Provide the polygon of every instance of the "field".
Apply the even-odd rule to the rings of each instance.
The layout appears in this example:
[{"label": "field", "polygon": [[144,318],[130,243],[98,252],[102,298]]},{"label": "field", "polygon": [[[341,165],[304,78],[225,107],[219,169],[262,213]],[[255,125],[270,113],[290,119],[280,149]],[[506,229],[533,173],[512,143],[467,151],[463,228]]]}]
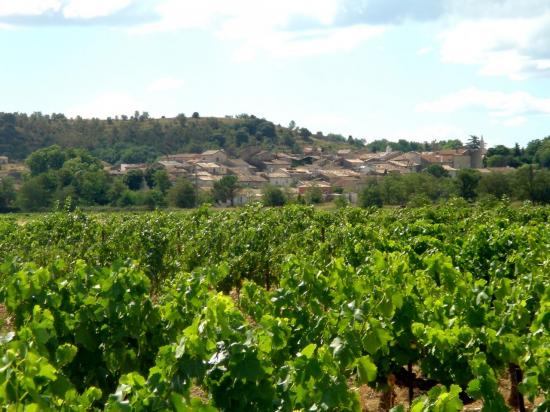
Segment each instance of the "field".
[{"label": "field", "polygon": [[274,209],[251,206],[236,210],[214,211],[203,207],[189,213],[92,214],[75,211],[0,218],[0,399],[6,410],[45,410],[310,411],[408,410],[452,412],[462,410],[550,410],[550,207],[500,205],[488,208],[451,201],[444,205],[413,209],[366,209],[346,208],[329,211],[297,206]]}]

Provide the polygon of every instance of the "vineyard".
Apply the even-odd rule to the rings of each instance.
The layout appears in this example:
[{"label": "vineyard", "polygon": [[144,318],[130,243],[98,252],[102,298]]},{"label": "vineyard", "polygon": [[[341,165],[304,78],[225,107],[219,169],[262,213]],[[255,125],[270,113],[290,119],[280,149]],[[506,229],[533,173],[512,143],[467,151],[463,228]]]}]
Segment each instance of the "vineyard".
[{"label": "vineyard", "polygon": [[[550,411],[550,208],[530,205],[515,207],[504,202],[489,208],[451,201],[443,205],[412,209],[341,209],[329,212],[303,206],[269,209],[258,206],[219,212],[203,207],[189,213],[93,214],[66,210],[19,221],[14,217],[0,217],[0,404],[8,411],[64,410],[151,411],[351,411],[372,410],[453,412],[476,405],[484,411],[529,410]],[[365,393],[376,394],[375,409],[366,403]],[[504,394],[501,382],[506,382],[510,389]]]}]

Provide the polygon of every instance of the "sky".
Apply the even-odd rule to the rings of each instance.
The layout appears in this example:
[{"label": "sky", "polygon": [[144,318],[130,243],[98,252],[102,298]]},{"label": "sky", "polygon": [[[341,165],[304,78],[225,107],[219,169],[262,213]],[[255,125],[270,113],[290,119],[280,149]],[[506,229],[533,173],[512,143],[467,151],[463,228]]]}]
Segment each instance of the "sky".
[{"label": "sky", "polygon": [[202,116],[252,114],[286,126],[293,119],[298,126],[326,133],[337,133],[370,141],[381,138],[426,141],[456,138],[466,141],[469,135],[483,136],[488,145],[526,145],[528,141],[550,135],[550,1],[544,0],[192,0],[0,0],[0,112],[52,113],[99,118],[146,111],[153,117],[198,113]]}]

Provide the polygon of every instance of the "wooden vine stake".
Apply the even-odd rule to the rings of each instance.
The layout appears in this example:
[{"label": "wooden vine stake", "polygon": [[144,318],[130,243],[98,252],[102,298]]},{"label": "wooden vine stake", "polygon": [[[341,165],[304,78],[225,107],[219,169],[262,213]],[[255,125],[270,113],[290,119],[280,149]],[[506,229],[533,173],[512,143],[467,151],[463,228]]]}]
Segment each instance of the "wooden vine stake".
[{"label": "wooden vine stake", "polygon": [[388,411],[394,407],[396,396],[394,388],[395,388],[396,379],[395,375],[389,374],[387,379],[387,384],[388,386],[386,391],[381,394],[379,409],[383,411]]}]

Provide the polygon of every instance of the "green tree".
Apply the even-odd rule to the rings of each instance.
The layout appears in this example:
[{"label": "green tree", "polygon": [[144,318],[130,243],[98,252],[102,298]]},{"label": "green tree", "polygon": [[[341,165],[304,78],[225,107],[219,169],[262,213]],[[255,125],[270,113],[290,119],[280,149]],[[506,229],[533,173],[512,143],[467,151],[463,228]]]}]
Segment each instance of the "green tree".
[{"label": "green tree", "polygon": [[306,190],[305,195],[306,203],[311,204],[318,204],[322,203],[323,199],[323,192],[321,188],[319,187],[311,187]]},{"label": "green tree", "polygon": [[496,154],[486,158],[487,160],[486,162],[488,167],[504,167],[509,165],[510,161],[510,157],[508,156],[503,155],[499,154]]},{"label": "green tree", "polygon": [[489,194],[494,196],[499,199],[506,195],[506,196],[511,197],[513,193],[512,192],[512,188],[511,179],[510,175],[506,174],[493,172],[494,173],[484,174],[480,179],[478,187],[478,192],[481,194]]},{"label": "green tree", "polygon": [[176,182],[168,192],[167,196],[170,204],[177,207],[184,208],[192,208],[196,206],[198,200],[197,195],[197,191],[195,187],[190,181],[185,178],[179,178]]},{"label": "green tree", "polygon": [[265,185],[262,191],[262,199],[265,206],[282,206],[287,203],[287,199],[283,191],[279,187],[272,185]]},{"label": "green tree", "polygon": [[128,186],[129,189],[134,191],[139,190],[142,186],[144,178],[143,172],[141,170],[137,169],[132,169],[127,172],[123,179],[124,183]]},{"label": "green tree", "polygon": [[164,194],[161,190],[157,189],[153,189],[146,192],[144,196],[144,203],[149,210],[153,210],[157,208],[167,206],[166,198]]},{"label": "green tree", "polygon": [[51,206],[52,197],[55,184],[49,176],[45,174],[42,174],[38,176],[31,177],[25,181],[17,193],[16,201],[16,205],[24,211],[35,211],[45,209]]},{"label": "green tree", "polygon": [[154,184],[153,187],[163,193],[165,193],[172,185],[169,178],[167,171],[163,169],[160,169],[155,172],[153,176],[153,180]]},{"label": "green tree", "polygon": [[51,169],[60,169],[63,165],[68,156],[66,154],[57,144],[46,148],[37,150],[34,152],[27,158],[26,163],[30,170],[32,175],[35,176],[39,174],[44,173]]},{"label": "green tree", "polygon": [[213,196],[215,201],[224,203],[225,202],[230,201],[232,207],[234,200],[235,194],[239,187],[238,180],[237,176],[233,175],[228,175],[223,177],[218,181],[214,182],[213,189]]},{"label": "green tree", "polygon": [[471,200],[475,199],[476,195],[476,190],[480,181],[481,177],[479,172],[475,170],[471,169],[461,169],[457,174],[456,181],[458,192],[460,196],[467,200]]},{"label": "green tree", "polygon": [[471,134],[466,145],[467,148],[470,149],[475,150],[480,149],[481,145],[481,141],[479,137]]},{"label": "green tree", "polygon": [[367,183],[359,193],[359,205],[362,207],[382,207],[383,203],[382,192],[380,186],[376,180],[372,180]]},{"label": "green tree", "polygon": [[13,207],[13,203],[16,197],[16,193],[13,181],[11,178],[0,178],[0,212],[7,212]]},{"label": "green tree", "polygon": [[545,140],[540,146],[536,152],[535,155],[535,160],[541,167],[550,168],[550,139],[545,139]]},{"label": "green tree", "polygon": [[437,178],[448,177],[449,177],[449,173],[444,169],[442,165],[436,164],[430,164],[425,170],[425,172]]}]

